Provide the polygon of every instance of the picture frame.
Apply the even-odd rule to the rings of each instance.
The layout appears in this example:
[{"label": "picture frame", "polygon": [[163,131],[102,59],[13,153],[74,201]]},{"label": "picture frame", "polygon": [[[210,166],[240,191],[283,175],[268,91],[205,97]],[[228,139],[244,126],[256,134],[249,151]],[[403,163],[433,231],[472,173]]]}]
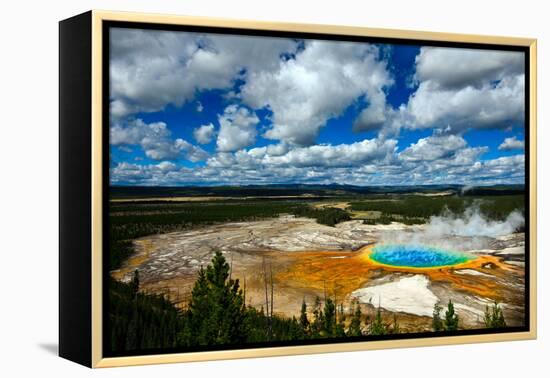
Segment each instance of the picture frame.
[{"label": "picture frame", "polygon": [[[92,368],[165,363],[320,353],[534,339],[536,335],[536,270],[536,199],[537,195],[536,146],[536,39],[369,28],[362,27],[264,22],[181,16],[102,11],[93,10],[60,22],[59,45],[60,208],[59,261],[59,356]],[[240,37],[301,39],[353,43],[426,46],[484,51],[511,51],[525,54],[521,65],[524,77],[523,117],[521,122],[524,153],[522,187],[524,224],[522,244],[524,257],[522,270],[519,274],[523,296],[522,325],[498,329],[464,329],[435,334],[420,332],[397,334],[362,335],[352,340],[337,338],[280,341],[184,347],[125,350],[113,352],[109,328],[113,318],[108,312],[110,278],[114,270],[109,264],[111,236],[109,228],[112,196],[112,137],[113,98],[109,89],[113,87],[110,55],[116,47],[110,38],[113,28],[179,33],[217,34]],[[273,276],[271,286],[271,302],[266,300],[267,310],[270,306],[273,320]],[[177,108],[189,101],[183,97],[170,105]],[[273,114],[265,116],[266,121],[275,119],[275,105],[269,105]],[[216,112],[221,125],[224,112],[222,108]],[[500,77],[489,84],[496,88],[501,82]],[[156,193],[146,198],[152,203],[158,199]],[[296,139],[288,142],[297,146],[306,146]],[[263,261],[267,300],[267,272]],[[376,300],[379,315],[383,299]],[[487,264],[501,259],[497,253]],[[234,200],[234,194],[226,195],[223,200]],[[161,292],[164,299],[170,301],[170,295]],[[406,274],[416,277],[413,270],[406,270]],[[226,151],[218,140],[218,151]],[[167,104],[154,105],[156,111]],[[337,145],[329,139],[324,145]],[[125,102],[126,107],[140,103]],[[518,142],[515,134],[510,141]],[[369,291],[371,296],[381,291]],[[125,107],[124,114],[132,114]],[[334,116],[334,110],[325,121]],[[133,273],[128,269],[125,277]],[[249,105],[247,109],[259,110]],[[280,59],[296,59],[292,56]]]}]

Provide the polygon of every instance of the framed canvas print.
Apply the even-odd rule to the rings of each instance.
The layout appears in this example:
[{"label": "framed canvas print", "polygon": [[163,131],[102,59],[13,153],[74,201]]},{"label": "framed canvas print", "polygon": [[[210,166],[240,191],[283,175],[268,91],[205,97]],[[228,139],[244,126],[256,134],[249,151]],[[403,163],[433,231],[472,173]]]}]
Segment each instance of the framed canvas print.
[{"label": "framed canvas print", "polygon": [[524,339],[536,338],[536,133],[536,40],[527,39],[316,25],[290,24],[94,11],[60,21],[60,355],[87,366],[98,367]]}]

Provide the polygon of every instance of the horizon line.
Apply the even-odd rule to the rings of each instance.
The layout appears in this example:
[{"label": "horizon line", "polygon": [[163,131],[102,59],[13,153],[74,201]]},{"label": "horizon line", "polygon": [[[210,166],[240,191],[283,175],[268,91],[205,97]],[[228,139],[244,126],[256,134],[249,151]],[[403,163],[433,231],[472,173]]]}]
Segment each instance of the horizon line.
[{"label": "horizon line", "polygon": [[258,187],[281,186],[341,186],[365,188],[372,187],[418,187],[441,186],[473,187],[471,188],[480,187],[513,186],[521,186],[525,187],[526,183],[515,183],[485,184],[453,184],[449,183],[441,184],[377,184],[367,185],[345,184],[332,183],[328,184],[317,184],[295,183],[282,183],[260,184],[214,184],[206,185],[196,184],[174,185],[157,185],[135,184],[111,184],[110,182],[109,187],[136,187],[159,188],[166,187],[170,188],[189,187],[246,187],[256,186]]}]

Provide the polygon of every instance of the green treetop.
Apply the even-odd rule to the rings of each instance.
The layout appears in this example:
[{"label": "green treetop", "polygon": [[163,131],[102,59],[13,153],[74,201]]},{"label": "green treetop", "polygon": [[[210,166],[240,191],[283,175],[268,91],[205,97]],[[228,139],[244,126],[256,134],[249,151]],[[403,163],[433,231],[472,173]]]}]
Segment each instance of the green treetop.
[{"label": "green treetop", "polygon": [[486,306],[485,315],[484,319],[486,328],[503,328],[507,326],[502,309],[496,301],[492,307],[493,308],[489,308],[489,306]]},{"label": "green treetop", "polygon": [[373,322],[371,325],[371,328],[370,333],[373,335],[383,335],[387,334],[387,328],[383,321],[381,313],[381,308],[382,307],[378,306],[377,313]]},{"label": "green treetop", "polygon": [[306,302],[304,297],[303,300],[300,313],[300,325],[302,329],[303,333],[307,335],[309,333],[310,323],[308,319],[307,312],[307,307]]},{"label": "green treetop", "polygon": [[444,327],[443,322],[441,318],[440,311],[441,313],[442,308],[437,302],[434,306],[433,312],[432,327],[434,332],[440,332],[444,330]]},{"label": "green treetop", "polygon": [[230,267],[221,253],[217,252],[205,271],[202,267],[192,291],[192,297],[189,307],[190,326],[188,335],[190,343],[202,345],[231,344],[243,342],[246,334],[244,325],[245,311],[242,291],[239,287],[239,281],[230,279],[229,275]]},{"label": "green treetop", "polygon": [[360,336],[362,335],[361,326],[361,319],[362,317],[361,308],[359,304],[355,299],[352,303],[351,312],[352,310],[352,316],[349,328],[348,329],[348,335],[351,336]]},{"label": "green treetop", "polygon": [[445,315],[445,318],[444,327],[446,331],[453,331],[458,329],[459,318],[457,314],[455,313],[454,306],[451,300],[449,300],[447,308]]}]

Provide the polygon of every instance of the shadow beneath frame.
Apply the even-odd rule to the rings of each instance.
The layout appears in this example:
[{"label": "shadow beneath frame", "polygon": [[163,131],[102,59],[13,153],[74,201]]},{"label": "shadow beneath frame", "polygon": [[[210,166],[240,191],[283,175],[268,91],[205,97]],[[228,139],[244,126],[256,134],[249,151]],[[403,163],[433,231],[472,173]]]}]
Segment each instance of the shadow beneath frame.
[{"label": "shadow beneath frame", "polygon": [[40,343],[39,342],[38,347],[47,352],[56,356],[58,355],[59,349],[58,344],[56,343]]}]

